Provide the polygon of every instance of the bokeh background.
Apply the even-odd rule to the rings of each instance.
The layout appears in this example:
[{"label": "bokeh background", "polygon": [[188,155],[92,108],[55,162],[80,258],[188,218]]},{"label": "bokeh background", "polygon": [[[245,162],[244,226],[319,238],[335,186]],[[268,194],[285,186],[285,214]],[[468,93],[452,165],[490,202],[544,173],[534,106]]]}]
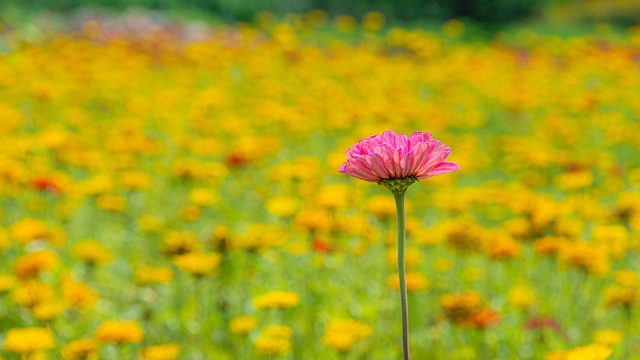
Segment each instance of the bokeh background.
[{"label": "bokeh background", "polygon": [[539,1],[335,1],[153,0],[124,1],[70,0],[65,1],[1,0],[0,15],[0,359],[396,359],[401,358],[394,202],[387,189],[337,173],[348,148],[360,139],[392,129],[401,134],[427,130],[453,150],[449,160],[458,163],[463,171],[420,181],[408,190],[408,272],[411,350],[415,359],[639,359],[640,243],[640,2],[631,0]]}]

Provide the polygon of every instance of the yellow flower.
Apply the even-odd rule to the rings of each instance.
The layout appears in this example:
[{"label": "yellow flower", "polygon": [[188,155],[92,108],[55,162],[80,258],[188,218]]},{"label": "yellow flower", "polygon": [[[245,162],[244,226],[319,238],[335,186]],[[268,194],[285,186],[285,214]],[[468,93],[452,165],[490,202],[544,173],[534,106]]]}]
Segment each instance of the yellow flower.
[{"label": "yellow flower", "polygon": [[220,225],[214,228],[209,239],[209,244],[216,249],[220,251],[224,251],[228,248],[230,240],[231,233],[228,227]]},{"label": "yellow flower", "polygon": [[195,276],[202,276],[210,274],[216,269],[222,260],[222,255],[215,253],[208,253],[192,252],[187,254],[175,256],[173,259],[173,263],[180,269]]},{"label": "yellow flower", "polygon": [[98,344],[92,339],[80,339],[71,342],[62,347],[61,353],[64,360],[94,360],[98,359]]},{"label": "yellow flower", "polygon": [[283,325],[273,325],[262,329],[260,336],[257,337],[254,344],[258,352],[265,355],[284,355],[290,352],[292,331],[290,327]]},{"label": "yellow flower", "polygon": [[208,206],[212,205],[216,203],[218,198],[216,193],[213,189],[205,188],[195,188],[190,191],[188,196],[190,201],[194,204],[200,206]]},{"label": "yellow flower", "polygon": [[605,302],[608,307],[620,306],[626,308],[630,308],[636,305],[640,299],[640,292],[637,288],[631,287],[624,287],[617,285],[611,285],[606,288],[604,294]]},{"label": "yellow flower", "polygon": [[41,240],[47,241],[55,245],[60,245],[64,240],[64,235],[61,231],[54,229],[41,220],[30,218],[24,218],[13,225],[10,230],[13,238],[24,244],[27,244],[34,241]]},{"label": "yellow flower", "polygon": [[578,171],[573,171],[560,175],[556,178],[556,182],[558,186],[562,189],[567,190],[571,190],[582,189],[588,187],[592,185],[594,180],[593,172],[586,170],[580,170]]},{"label": "yellow flower", "polygon": [[265,355],[280,356],[290,353],[291,343],[290,339],[286,338],[274,338],[266,336],[261,335],[256,338],[254,344],[258,353]]},{"label": "yellow flower", "polygon": [[601,344],[595,343],[585,346],[579,347],[566,351],[554,351],[548,354],[545,358],[545,360],[608,360],[613,352],[611,347]]},{"label": "yellow flower", "polygon": [[333,220],[331,216],[327,211],[318,209],[312,210],[304,210],[298,212],[295,218],[295,224],[300,228],[312,232],[318,232],[329,231],[333,225]]},{"label": "yellow flower", "polygon": [[568,266],[575,267],[596,276],[604,276],[609,270],[609,260],[607,254],[594,244],[585,242],[571,242],[565,244],[560,250],[559,257],[561,262]]},{"label": "yellow flower", "polygon": [[11,275],[1,274],[0,275],[0,293],[3,293],[8,291],[14,288],[16,281],[15,277]]},{"label": "yellow flower", "polygon": [[32,315],[37,319],[43,321],[50,321],[58,317],[65,309],[65,305],[59,302],[50,300],[49,302],[45,302],[35,305],[31,310]]},{"label": "yellow flower", "polygon": [[138,343],[143,340],[144,334],[136,322],[130,321],[106,321],[100,325],[95,334],[95,338],[99,341],[105,343],[114,343],[118,344],[127,343]]},{"label": "yellow flower", "polygon": [[47,239],[50,235],[48,227],[43,221],[36,219],[30,218],[26,218],[21,220],[14,224],[11,228],[11,233],[14,238],[22,243],[28,243],[36,240],[43,239]]},{"label": "yellow flower", "polygon": [[97,174],[77,184],[78,191],[83,194],[88,195],[96,195],[103,194],[110,191],[114,188],[114,183],[110,175],[106,174]]},{"label": "yellow flower", "polygon": [[12,299],[18,304],[23,307],[30,308],[47,301],[53,298],[55,292],[52,287],[41,282],[33,280],[34,281],[28,281],[15,288],[12,294]]},{"label": "yellow flower", "polygon": [[170,343],[168,344],[156,345],[147,347],[142,350],[140,356],[140,360],[173,360],[177,359],[180,353],[180,345],[176,343]]},{"label": "yellow flower", "polygon": [[258,322],[257,318],[254,316],[240,316],[235,318],[231,319],[229,326],[230,331],[235,334],[245,334],[250,332],[257,326]]},{"label": "yellow flower", "polygon": [[75,258],[91,265],[102,265],[107,264],[112,261],[113,256],[109,250],[102,244],[96,240],[92,239],[85,239],[77,243],[72,249],[72,253]]},{"label": "yellow flower", "polygon": [[199,249],[200,245],[197,238],[195,234],[190,232],[186,232],[170,231],[164,237],[162,246],[162,250],[165,254],[170,255],[182,255],[188,253],[193,252]]},{"label": "yellow flower", "polygon": [[295,198],[288,196],[279,196],[271,198],[267,201],[266,206],[267,210],[274,215],[279,217],[286,218],[292,216],[296,211],[298,207],[298,202]]},{"label": "yellow flower", "polygon": [[617,345],[623,341],[624,337],[623,333],[619,331],[615,330],[607,329],[609,330],[601,330],[594,333],[594,342],[600,344],[611,346]]},{"label": "yellow flower", "polygon": [[55,340],[53,332],[49,329],[37,327],[32,327],[30,328],[12,329],[7,333],[3,348],[6,350],[22,354],[31,354],[52,349],[55,345]]},{"label": "yellow flower", "polygon": [[251,223],[249,227],[244,235],[233,238],[231,244],[232,248],[242,250],[258,250],[283,244],[286,239],[286,234],[279,228],[271,225],[256,223]]},{"label": "yellow flower", "polygon": [[547,236],[548,237],[543,237],[536,240],[534,247],[537,254],[548,256],[555,255],[559,252],[563,245],[568,244],[569,240],[563,237],[559,237]]},{"label": "yellow flower", "polygon": [[148,174],[141,172],[134,171],[130,171],[122,174],[121,180],[123,185],[127,188],[131,190],[144,190],[150,188],[152,184],[152,179]]},{"label": "yellow flower", "polygon": [[348,206],[350,195],[353,196],[350,192],[350,189],[344,184],[332,184],[323,187],[318,192],[315,197],[315,203],[321,207],[330,210],[344,209]]},{"label": "yellow flower", "polygon": [[139,285],[153,285],[158,284],[167,283],[172,281],[174,277],[174,273],[171,269],[166,267],[161,267],[143,266],[135,270],[135,282]]},{"label": "yellow flower", "polygon": [[532,306],[536,299],[536,293],[534,289],[527,285],[516,285],[510,289],[507,296],[509,303],[513,306],[520,309],[526,309]]},{"label": "yellow flower", "polygon": [[368,337],[372,332],[371,326],[361,321],[350,319],[334,319],[329,322],[325,328],[324,335],[322,339],[322,343],[327,346],[342,352],[346,352],[356,343]]},{"label": "yellow flower", "polygon": [[103,210],[114,212],[124,212],[127,206],[127,202],[125,198],[121,196],[117,195],[100,195],[96,200],[96,206]]},{"label": "yellow flower", "polygon": [[640,278],[637,272],[630,270],[620,270],[616,272],[615,277],[616,282],[622,286],[627,287],[637,287],[640,283]]},{"label": "yellow flower", "polygon": [[499,260],[500,259],[510,259],[519,256],[522,252],[522,248],[519,242],[518,242],[509,236],[501,235],[495,235],[490,237],[486,243],[485,250],[490,258]]},{"label": "yellow flower", "polygon": [[504,226],[508,233],[515,237],[520,238],[524,238],[528,237],[531,231],[531,224],[527,219],[523,218],[515,218],[507,221]]},{"label": "yellow flower", "polygon": [[253,298],[253,304],[256,308],[260,309],[269,308],[279,308],[281,309],[293,307],[300,303],[300,299],[298,294],[292,291],[272,291],[257,297]]},{"label": "yellow flower", "polygon": [[63,297],[67,305],[79,311],[85,311],[93,308],[96,304],[99,298],[96,292],[83,283],[69,279],[63,280],[62,289]]},{"label": "yellow flower", "polygon": [[598,244],[607,251],[610,256],[616,258],[623,256],[630,247],[631,239],[629,232],[623,225],[597,225],[592,229],[593,241]]}]

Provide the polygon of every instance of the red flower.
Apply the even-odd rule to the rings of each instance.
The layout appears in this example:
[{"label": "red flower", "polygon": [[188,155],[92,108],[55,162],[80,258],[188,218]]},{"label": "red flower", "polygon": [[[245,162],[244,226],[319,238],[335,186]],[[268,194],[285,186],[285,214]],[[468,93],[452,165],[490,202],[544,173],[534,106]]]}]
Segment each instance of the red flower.
[{"label": "red flower", "polygon": [[559,333],[562,333],[562,329],[556,320],[552,318],[538,317],[534,317],[529,319],[525,325],[525,329],[530,330],[535,330],[548,328],[553,330]]},{"label": "red flower", "polygon": [[312,241],[312,246],[314,251],[321,253],[327,253],[332,251],[333,250],[331,246],[325,241],[321,239],[315,237]]},{"label": "red flower", "polygon": [[59,184],[57,184],[55,180],[45,176],[41,176],[35,178],[32,182],[32,186],[36,189],[40,191],[53,193],[57,194],[61,192],[61,188]]}]

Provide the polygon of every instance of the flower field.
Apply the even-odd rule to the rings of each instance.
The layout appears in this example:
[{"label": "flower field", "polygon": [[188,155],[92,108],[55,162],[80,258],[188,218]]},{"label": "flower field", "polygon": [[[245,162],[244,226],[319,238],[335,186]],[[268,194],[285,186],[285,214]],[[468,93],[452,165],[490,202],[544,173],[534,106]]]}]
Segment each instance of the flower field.
[{"label": "flower field", "polygon": [[5,359],[399,359],[401,355],[394,198],[385,188],[338,173],[348,148],[360,139],[392,129],[401,134],[427,130],[452,149],[450,158],[462,171],[419,181],[406,193],[410,348],[414,359],[637,359],[640,352],[640,253],[640,28],[619,36],[554,37],[523,31],[512,40],[476,41],[462,39],[464,24],[449,21],[439,33],[398,28],[382,30],[383,18],[371,13],[360,24],[345,16],[328,21],[321,12],[276,21],[265,16],[254,26],[221,27],[194,37],[170,27],[118,32],[97,21],[30,43],[6,32],[0,57],[0,358]]}]

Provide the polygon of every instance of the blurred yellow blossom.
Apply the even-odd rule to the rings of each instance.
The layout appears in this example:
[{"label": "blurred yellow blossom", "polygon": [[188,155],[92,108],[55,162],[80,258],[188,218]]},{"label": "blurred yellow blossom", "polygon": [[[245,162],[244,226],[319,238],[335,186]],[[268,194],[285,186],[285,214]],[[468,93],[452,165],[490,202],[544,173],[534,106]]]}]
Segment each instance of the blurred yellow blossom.
[{"label": "blurred yellow blossom", "polygon": [[242,334],[247,333],[253,330],[258,324],[258,319],[254,316],[247,315],[245,316],[241,316],[231,319],[229,324],[229,328],[232,333],[238,334]]},{"label": "blurred yellow blossom", "polygon": [[619,331],[615,330],[608,329],[606,330],[601,330],[594,333],[594,342],[597,343],[609,346],[613,346],[618,344],[623,341],[624,337],[623,333]]},{"label": "blurred yellow blossom", "polygon": [[146,347],[141,350],[140,355],[140,360],[174,360],[179,357],[180,353],[181,346],[176,343],[168,343],[170,344],[155,345]]},{"label": "blurred yellow blossom", "polygon": [[322,343],[327,346],[342,352],[346,352],[356,343],[370,336],[372,329],[369,325],[364,322],[352,319],[332,319],[325,327],[324,335],[322,339]]},{"label": "blurred yellow blossom", "polygon": [[507,296],[510,304],[515,307],[521,309],[527,309],[531,307],[534,303],[536,299],[536,293],[534,289],[530,286],[526,285],[516,285],[510,289]]},{"label": "blurred yellow blossom", "polygon": [[68,343],[62,347],[61,352],[62,358],[65,360],[94,360],[98,359],[98,344],[92,339],[78,339],[80,340],[75,340]]},{"label": "blurred yellow blossom", "polygon": [[180,269],[195,276],[202,276],[210,274],[216,269],[222,260],[222,255],[215,253],[208,253],[192,252],[187,254],[175,256],[173,259],[173,263]]},{"label": "blurred yellow blossom", "polygon": [[75,244],[72,250],[72,253],[74,257],[90,265],[95,265],[93,266],[108,264],[113,258],[112,253],[100,242],[94,239],[84,239]]},{"label": "blurred yellow blossom", "polygon": [[95,338],[99,341],[105,343],[114,343],[118,344],[127,343],[137,343],[141,342],[144,336],[143,332],[136,322],[130,321],[106,321],[99,326],[95,333]]},{"label": "blurred yellow blossom", "polygon": [[552,351],[546,355],[545,360],[605,360],[609,358],[613,352],[613,349],[606,345],[596,343],[584,346],[565,351]]},{"label": "blurred yellow blossom", "polygon": [[18,328],[9,330],[4,341],[3,349],[25,355],[31,355],[37,352],[49,350],[55,347],[55,339],[54,334],[50,329],[37,327],[33,327],[29,328]]},{"label": "blurred yellow blossom", "polygon": [[135,272],[135,282],[140,285],[150,285],[161,284],[171,282],[174,278],[174,271],[167,267],[157,266],[142,266],[137,268]]},{"label": "blurred yellow blossom", "polygon": [[290,352],[292,331],[290,327],[282,325],[273,325],[262,329],[262,330],[260,335],[255,339],[254,344],[258,352],[258,353],[266,355],[284,355]]},{"label": "blurred yellow blossom", "polygon": [[253,299],[253,304],[256,308],[260,309],[267,308],[288,308],[296,306],[300,303],[300,299],[299,295],[295,292],[291,291],[272,291],[259,296],[258,296]]}]

